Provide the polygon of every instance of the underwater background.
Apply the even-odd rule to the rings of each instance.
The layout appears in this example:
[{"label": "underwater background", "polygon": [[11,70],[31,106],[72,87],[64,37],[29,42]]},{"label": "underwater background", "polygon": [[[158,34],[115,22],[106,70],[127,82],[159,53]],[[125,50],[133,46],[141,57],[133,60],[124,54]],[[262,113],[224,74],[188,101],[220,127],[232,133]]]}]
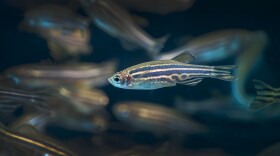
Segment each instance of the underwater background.
[{"label": "underwater background", "polygon": [[[210,32],[226,29],[243,29],[253,31],[264,31],[268,37],[268,42],[256,64],[246,79],[246,91],[252,95],[256,94],[252,81],[252,79],[257,79],[263,81],[272,86],[276,87],[280,87],[280,52],[280,43],[279,45],[280,27],[279,2],[275,1],[255,0],[257,1],[240,1],[242,0],[228,1],[219,0],[211,1],[207,1],[197,0],[190,9],[165,15],[161,15],[150,13],[131,11],[132,13],[146,18],[149,22],[149,25],[143,29],[152,36],[158,38],[169,34],[170,38],[166,42],[162,51],[169,51],[178,47],[180,40],[185,37],[191,38],[197,36]],[[184,141],[182,141],[181,146],[187,149],[196,150],[208,148],[220,149],[229,155],[245,156],[255,155],[267,147],[280,141],[280,120],[278,115],[274,113],[273,118],[263,119],[259,121],[241,120],[232,119],[223,115],[214,115],[201,113],[192,115],[192,118],[205,125],[211,129],[208,134],[202,134],[188,135]],[[38,63],[51,58],[46,40],[35,34],[19,30],[18,26],[24,15],[24,11],[10,5],[4,1],[0,1],[0,32],[1,36],[0,43],[0,70],[1,72],[10,67],[23,64],[34,63]],[[177,98],[180,97],[186,100],[195,101],[204,100],[210,98],[218,98],[219,95],[226,95],[233,96],[230,82],[219,81],[214,79],[208,79],[196,86],[188,86],[180,85],[154,90],[129,90],[117,88],[109,84],[100,88],[108,95],[110,101],[106,108],[107,112],[111,112],[112,107],[115,103],[123,101],[138,101],[155,103],[173,108]],[[97,153],[95,150],[98,146],[92,146],[89,139],[97,135],[116,135],[115,146],[118,146],[128,140],[135,145],[139,144],[143,145],[152,146],[161,144],[169,140],[169,136],[159,137],[155,134],[146,132],[114,131],[109,129],[103,134],[95,134],[70,130],[60,127],[49,125],[46,130],[47,134],[59,140],[76,152],[85,154],[81,155],[108,155],[102,154],[101,147]],[[112,37],[92,24],[90,27],[91,34],[91,38],[90,42],[93,48],[93,54],[81,56],[81,62],[89,62],[100,63],[112,59],[117,59],[118,63],[117,72],[131,66],[144,62],[151,61],[150,57],[143,50],[139,49],[133,51],[129,51],[123,48],[117,39]],[[236,55],[227,59],[218,61],[208,65],[228,65],[235,64]],[[17,116],[22,115],[22,110],[18,109],[12,115]],[[110,121],[119,121],[112,115],[110,115]],[[78,10],[81,14],[85,14],[82,10]],[[181,154],[180,155],[197,155],[195,154]],[[177,155],[175,149],[172,155]],[[280,156],[280,147],[278,147],[279,154]],[[106,146],[102,148],[106,150]]]}]

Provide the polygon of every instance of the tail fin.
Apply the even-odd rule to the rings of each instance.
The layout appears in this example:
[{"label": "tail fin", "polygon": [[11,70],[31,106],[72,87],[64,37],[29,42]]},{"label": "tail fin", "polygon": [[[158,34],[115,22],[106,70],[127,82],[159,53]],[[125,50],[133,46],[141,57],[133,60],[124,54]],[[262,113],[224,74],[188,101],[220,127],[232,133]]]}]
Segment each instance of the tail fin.
[{"label": "tail fin", "polygon": [[261,81],[257,80],[254,79],[253,81],[255,89],[256,89],[257,94],[255,98],[249,107],[250,109],[254,110],[258,110],[262,109],[267,106],[271,105],[280,101],[279,97],[280,95],[280,90],[272,87],[265,83]]},{"label": "tail fin", "polygon": [[214,66],[213,69],[214,70],[213,73],[213,77],[219,79],[226,81],[231,81],[236,80],[239,78],[235,76],[234,76],[232,72],[234,70],[238,68],[238,66],[236,65],[226,65],[222,66]]}]

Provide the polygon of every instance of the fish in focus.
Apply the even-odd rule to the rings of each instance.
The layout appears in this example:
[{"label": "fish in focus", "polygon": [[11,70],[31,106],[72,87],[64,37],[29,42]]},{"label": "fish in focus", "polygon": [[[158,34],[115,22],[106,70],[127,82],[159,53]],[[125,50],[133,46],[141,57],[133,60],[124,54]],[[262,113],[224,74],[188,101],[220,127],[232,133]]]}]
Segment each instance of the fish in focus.
[{"label": "fish in focus", "polygon": [[83,8],[84,8],[91,18],[93,23],[102,30],[106,32],[110,35],[114,37],[119,39],[125,48],[129,50],[133,50],[139,47],[144,49],[149,52],[150,55],[153,56],[159,52],[163,48],[164,44],[168,37],[164,37],[159,39],[155,39],[148,34],[140,27],[136,24],[128,12],[123,8],[112,0],[81,0]]},{"label": "fish in focus", "polygon": [[280,88],[274,88],[267,84],[261,81],[257,80],[253,80],[254,86],[256,90],[257,94],[253,101],[249,107],[250,109],[255,110],[260,110],[268,106],[275,104],[280,103]]},{"label": "fish in focus", "polygon": [[193,60],[194,60],[194,56],[189,53],[183,53],[170,60],[166,60],[152,61],[144,63],[139,64],[128,68],[115,74],[108,79],[111,84],[116,87],[126,89],[151,90],[160,88],[176,86],[176,84],[188,85],[189,86],[194,86],[201,82],[205,78],[213,78],[228,81],[236,80],[237,78],[230,73],[239,66],[234,65],[218,66],[211,66],[187,64]]},{"label": "fish in focus", "polygon": [[163,106],[155,104],[142,102],[123,102],[113,105],[113,114],[120,120],[142,130],[153,132],[164,133],[168,133],[172,134],[173,132],[182,133],[199,133],[204,132],[208,129],[206,127],[181,114],[170,108]]},{"label": "fish in focus", "polygon": [[118,2],[122,5],[132,10],[135,10],[143,12],[148,12],[157,13],[162,15],[166,15],[166,14],[180,11],[184,11],[192,7],[195,0],[115,0]]},{"label": "fish in focus", "polygon": [[63,6],[57,5],[44,5],[37,7],[33,8],[25,12],[24,19],[21,23],[19,27],[24,30],[38,34],[47,40],[51,55],[55,59],[59,61],[77,57],[81,54],[90,54],[92,50],[90,43],[90,36],[89,23],[88,19],[84,17],[77,14],[68,8]]},{"label": "fish in focus", "polygon": [[262,31],[251,31],[240,29],[228,29],[224,30],[221,30],[208,33],[202,35],[192,39],[186,43],[179,47],[171,51],[162,53],[155,58],[157,60],[164,60],[172,58],[183,52],[187,51],[191,51],[196,57],[195,63],[203,63],[201,64],[211,63],[216,61],[220,61],[239,54],[244,52],[249,47],[255,44],[258,39],[258,36],[263,36],[264,32]]}]

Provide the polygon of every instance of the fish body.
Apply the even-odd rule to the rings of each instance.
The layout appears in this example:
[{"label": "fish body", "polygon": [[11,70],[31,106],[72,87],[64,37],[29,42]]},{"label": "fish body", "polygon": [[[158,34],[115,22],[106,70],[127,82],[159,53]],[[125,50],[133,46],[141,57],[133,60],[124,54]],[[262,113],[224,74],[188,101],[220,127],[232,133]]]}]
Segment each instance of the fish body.
[{"label": "fish body", "polygon": [[77,14],[68,8],[63,6],[55,5],[44,5],[42,6],[36,7],[32,9],[25,12],[24,19],[19,26],[20,28],[30,32],[37,33],[48,41],[48,45],[52,55],[56,60],[61,60],[65,59],[82,54],[88,54],[91,52],[92,48],[90,44],[90,38],[89,21],[84,17]]},{"label": "fish body", "polygon": [[258,31],[258,33],[255,33],[253,37],[252,44],[248,45],[246,49],[244,49],[244,52],[237,57],[235,61],[239,66],[239,70],[236,70],[234,74],[235,75],[239,77],[239,80],[232,83],[231,84],[231,89],[232,95],[239,104],[241,106],[247,109],[248,109],[254,97],[254,96],[247,92],[245,87],[248,81],[248,79],[251,75],[253,70],[258,70],[257,66],[261,61],[263,57],[263,53],[265,49],[269,42],[269,37],[267,33],[263,31]]},{"label": "fish body", "polygon": [[209,63],[222,60],[239,54],[245,51],[245,49],[255,44],[256,36],[263,33],[262,31],[250,31],[239,29],[225,29],[227,30],[214,31],[197,37],[191,40],[180,47],[177,48],[168,52],[165,52],[159,55],[156,59],[159,60],[164,60],[172,58],[183,52],[187,51],[191,51],[196,57],[195,63]]},{"label": "fish body", "polygon": [[153,54],[158,53],[162,49],[163,45],[167,38],[155,39],[148,34],[134,22],[132,18],[126,10],[113,1],[109,0],[91,0],[93,1],[82,0],[84,8],[92,19],[95,25],[112,36],[118,38],[123,44],[125,48],[130,49],[135,49],[135,47],[139,47],[144,49]]},{"label": "fish body", "polygon": [[47,99],[50,97],[51,94],[52,93],[47,90],[42,90],[32,91],[19,89],[15,89],[10,87],[6,87],[4,88],[0,88],[0,111],[2,111],[11,112],[18,108],[21,104],[24,104],[31,105],[37,108],[46,110],[47,109],[48,109]]},{"label": "fish body", "polygon": [[34,137],[34,138],[26,134],[24,134],[14,131],[16,130],[11,130],[7,128],[2,124],[0,124],[0,138],[10,143],[13,143],[20,146],[35,150],[38,150],[45,153],[53,154],[59,156],[72,156],[76,155],[66,149],[55,143],[51,141]]},{"label": "fish body", "polygon": [[5,72],[5,77],[11,78],[16,84],[31,88],[38,88],[60,86],[66,85],[82,86],[86,87],[95,86],[100,86],[105,85],[108,81],[105,79],[115,72],[116,62],[111,61],[100,64],[86,63],[60,64],[31,64],[21,65],[9,68]]},{"label": "fish body", "polygon": [[221,117],[224,119],[240,121],[249,121],[258,120],[258,114],[255,114],[257,113],[251,111],[245,110],[237,106],[231,97],[227,96],[222,96],[218,97],[217,96],[203,100],[195,101],[188,100],[184,100],[180,98],[176,98],[175,106],[178,111],[191,115],[199,115],[204,114],[208,116]]},{"label": "fish body", "polygon": [[35,128],[36,128],[37,131],[43,132],[45,130],[46,126],[51,118],[52,116],[53,115],[49,112],[45,112],[39,111],[40,112],[30,113],[25,114],[16,120],[12,122],[9,126],[9,128],[18,130],[21,127],[25,125],[29,125]]},{"label": "fish body", "polygon": [[61,88],[58,88],[58,93],[59,94],[55,95],[64,100],[70,104],[78,110],[84,114],[90,114],[94,112],[96,112],[103,108],[109,103],[109,99],[105,93],[101,90],[97,89],[79,88],[63,87],[59,87]]},{"label": "fish body", "polygon": [[274,88],[267,84],[261,81],[257,80],[253,80],[254,86],[256,90],[257,94],[253,101],[249,107],[250,109],[255,110],[260,110],[268,106],[275,104],[280,103],[280,88]]},{"label": "fish body", "polygon": [[81,28],[85,29],[89,26],[89,22],[87,18],[84,17],[77,14],[70,9],[66,7],[59,5],[41,5],[43,6],[36,7],[25,12],[24,17],[25,18],[23,22],[29,25],[30,26],[37,28],[47,28],[45,29],[60,28],[65,27],[69,29],[71,28],[74,29]]},{"label": "fish body", "polygon": [[59,112],[51,119],[49,123],[52,125],[59,127],[62,127],[66,129],[78,131],[82,132],[93,133],[98,133],[103,132],[108,129],[109,125],[109,123],[106,113],[105,115],[105,111],[100,111],[100,112],[96,114],[86,115],[86,116],[82,114],[77,114],[66,112]]},{"label": "fish body", "polygon": [[193,121],[185,116],[181,114],[170,108],[162,106],[156,104],[141,102],[123,102],[114,105],[113,110],[114,115],[120,120],[142,130],[153,132],[168,133],[173,132],[192,133],[201,132],[205,132],[206,128],[202,125]]},{"label": "fish body", "polygon": [[149,90],[161,88],[174,86],[178,84],[193,86],[201,82],[203,78],[214,78],[223,80],[227,81],[231,81],[237,79],[237,78],[231,75],[231,70],[235,69],[237,66],[232,65],[226,66],[208,66],[202,65],[186,64],[195,58],[191,53],[182,53],[176,57],[171,60],[149,61],[151,62],[142,63],[128,68],[124,70],[117,73],[108,79],[110,83],[116,87],[126,89],[136,89]]}]

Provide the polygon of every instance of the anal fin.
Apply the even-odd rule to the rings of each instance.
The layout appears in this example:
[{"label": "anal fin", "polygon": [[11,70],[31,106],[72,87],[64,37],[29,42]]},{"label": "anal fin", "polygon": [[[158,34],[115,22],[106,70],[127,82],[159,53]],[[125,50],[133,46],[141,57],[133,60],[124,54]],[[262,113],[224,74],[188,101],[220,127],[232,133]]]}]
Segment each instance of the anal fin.
[{"label": "anal fin", "polygon": [[179,82],[179,84],[191,86],[194,86],[201,82],[203,79],[204,78],[191,78],[193,79],[188,79],[185,81]]}]

